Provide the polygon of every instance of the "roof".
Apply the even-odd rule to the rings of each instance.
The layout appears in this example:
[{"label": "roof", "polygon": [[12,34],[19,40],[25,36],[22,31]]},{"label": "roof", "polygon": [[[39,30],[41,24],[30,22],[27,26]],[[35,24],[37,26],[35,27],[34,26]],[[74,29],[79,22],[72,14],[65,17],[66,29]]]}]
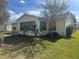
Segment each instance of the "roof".
[{"label": "roof", "polygon": [[27,14],[23,14],[18,20],[17,18],[17,21],[21,19],[22,17],[27,16],[38,18],[38,20],[47,20],[45,18],[32,15]]},{"label": "roof", "polygon": [[[76,21],[75,17],[72,13],[68,12],[65,12],[67,13],[63,13],[60,15],[56,15],[58,16],[54,17],[54,20],[58,19],[56,20],[60,19],[64,19],[64,21],[66,17],[70,15],[73,19],[76,23]],[[46,21],[47,20],[48,22],[49,18],[45,18],[32,15],[27,14],[23,14],[17,21],[21,19],[22,17],[27,16],[38,18],[38,20],[41,20]]]},{"label": "roof", "polygon": [[[72,13],[68,12],[66,13],[62,13],[62,14],[55,17],[54,19],[62,19],[62,18],[66,20],[65,18],[68,16],[72,17],[75,22],[76,22],[76,18],[75,17]],[[70,18],[70,20],[71,20],[71,19]]]}]

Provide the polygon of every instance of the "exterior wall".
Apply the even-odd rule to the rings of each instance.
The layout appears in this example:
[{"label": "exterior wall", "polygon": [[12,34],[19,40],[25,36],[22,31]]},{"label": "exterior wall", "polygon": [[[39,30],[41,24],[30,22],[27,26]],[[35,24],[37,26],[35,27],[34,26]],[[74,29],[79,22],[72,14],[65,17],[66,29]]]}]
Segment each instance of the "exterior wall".
[{"label": "exterior wall", "polygon": [[66,24],[64,25],[67,27],[70,25],[74,25],[76,23],[72,20],[74,20],[72,16],[68,15],[65,20]]},{"label": "exterior wall", "polygon": [[17,32],[20,31],[20,23],[18,21],[16,25],[16,30]]},{"label": "exterior wall", "polygon": [[65,30],[65,20],[63,19],[59,19],[57,20],[56,21],[56,32],[60,35],[65,36],[66,35]]},{"label": "exterior wall", "polygon": [[70,36],[74,30],[75,32],[77,27],[76,24],[76,20],[74,16],[70,14],[66,16],[68,17],[65,18],[65,25],[66,33],[68,33],[67,27],[68,28],[70,26],[71,26],[71,30],[69,32],[70,32]]},{"label": "exterior wall", "polygon": [[26,15],[27,16],[23,16],[18,22],[23,22],[32,21],[36,21],[38,18]]}]

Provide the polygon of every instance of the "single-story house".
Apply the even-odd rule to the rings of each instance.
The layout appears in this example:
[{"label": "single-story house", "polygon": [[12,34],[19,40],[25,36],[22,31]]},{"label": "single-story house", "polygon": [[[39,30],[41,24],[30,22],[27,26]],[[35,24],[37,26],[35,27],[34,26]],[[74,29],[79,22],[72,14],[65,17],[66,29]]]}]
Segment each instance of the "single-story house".
[{"label": "single-story house", "polygon": [[67,27],[71,25],[72,27],[76,22],[75,16],[68,12],[69,13],[65,13],[61,15],[55,17],[53,21],[52,22],[51,24],[50,21],[47,19],[41,18],[36,16],[25,14],[18,19],[17,22],[16,28],[17,32],[23,34],[24,33],[26,35],[34,36],[35,34],[34,33],[35,29],[38,33],[37,34],[38,36],[42,35],[46,35],[50,33],[51,32],[57,32],[59,35],[66,36],[67,32],[66,34],[67,28]]},{"label": "single-story house", "polygon": [[5,24],[0,24],[0,32],[5,32],[9,30],[10,32],[9,28],[10,30],[9,26],[10,28],[10,23],[9,25],[6,21]]},{"label": "single-story house", "polygon": [[9,33],[13,32],[16,32],[16,23],[6,23],[5,25],[1,24],[0,27],[0,32],[11,32]]},{"label": "single-story house", "polygon": [[8,23],[6,26],[6,32],[16,32],[16,23]]},{"label": "single-story house", "polygon": [[10,23],[9,22],[6,26],[6,32],[12,32],[12,24]]}]

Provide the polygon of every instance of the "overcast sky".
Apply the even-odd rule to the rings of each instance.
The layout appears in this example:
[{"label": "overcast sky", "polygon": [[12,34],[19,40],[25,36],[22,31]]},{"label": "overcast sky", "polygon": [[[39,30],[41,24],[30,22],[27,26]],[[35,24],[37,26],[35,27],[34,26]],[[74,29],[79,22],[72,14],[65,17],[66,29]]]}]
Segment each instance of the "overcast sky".
[{"label": "overcast sky", "polygon": [[[10,18],[13,22],[14,21],[22,15],[24,14],[22,13],[26,13],[34,15],[39,15],[41,10],[40,8],[41,8],[40,4],[42,3],[41,0],[8,0],[8,10],[11,16]],[[77,21],[79,21],[79,0],[69,0],[71,1],[68,0],[69,10],[71,12],[76,16]]]}]

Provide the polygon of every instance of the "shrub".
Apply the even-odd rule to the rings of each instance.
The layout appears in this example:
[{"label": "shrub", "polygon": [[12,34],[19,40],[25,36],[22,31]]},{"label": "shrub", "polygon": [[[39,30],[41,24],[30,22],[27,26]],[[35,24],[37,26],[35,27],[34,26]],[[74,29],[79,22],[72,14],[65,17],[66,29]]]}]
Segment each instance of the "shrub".
[{"label": "shrub", "polygon": [[68,26],[66,29],[66,35],[67,37],[71,37],[71,35],[73,31],[72,27],[73,28],[72,26]]},{"label": "shrub", "polygon": [[56,32],[53,32],[53,36],[58,36],[60,35]]}]

